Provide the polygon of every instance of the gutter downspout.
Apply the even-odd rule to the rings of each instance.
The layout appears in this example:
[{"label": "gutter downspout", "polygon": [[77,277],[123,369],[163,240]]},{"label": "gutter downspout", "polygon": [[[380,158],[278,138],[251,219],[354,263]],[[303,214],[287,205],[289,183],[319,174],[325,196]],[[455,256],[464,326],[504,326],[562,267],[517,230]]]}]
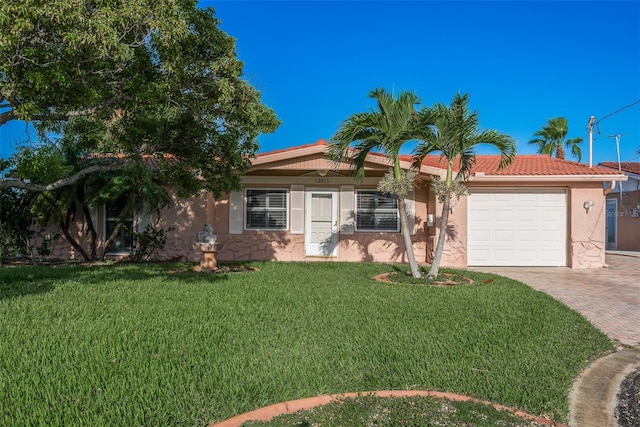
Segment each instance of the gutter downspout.
[{"label": "gutter downspout", "polygon": [[611,181],[611,185],[610,187],[603,190],[603,195],[605,195],[605,196],[611,192],[611,191],[615,189],[616,185],[616,181]]}]

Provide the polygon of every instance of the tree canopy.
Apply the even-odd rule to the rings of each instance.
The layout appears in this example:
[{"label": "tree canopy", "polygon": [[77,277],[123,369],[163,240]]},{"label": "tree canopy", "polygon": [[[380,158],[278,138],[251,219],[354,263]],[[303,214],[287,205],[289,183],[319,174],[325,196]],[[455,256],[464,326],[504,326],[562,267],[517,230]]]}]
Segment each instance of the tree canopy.
[{"label": "tree canopy", "polygon": [[[242,78],[243,64],[237,58],[234,39],[221,30],[212,8],[198,9],[195,0],[141,0],[133,2],[114,0],[53,0],[45,3],[39,0],[6,1],[0,4],[0,126],[15,119],[32,123],[39,136],[25,160],[20,150],[13,160],[17,179],[0,182],[0,187],[14,187],[37,191],[51,191],[75,183],[91,173],[118,170],[134,166],[145,155],[156,156],[160,163],[163,180],[173,185],[180,195],[193,195],[203,188],[217,194],[238,188],[240,176],[257,150],[257,135],[275,131],[279,122],[273,111],[261,102],[259,92]],[[62,140],[80,154],[81,168],[71,168],[61,175],[59,170],[53,171],[50,179],[42,179],[46,174],[38,173],[39,182],[33,182],[25,165],[53,165],[52,150],[43,147],[58,144]]]}]

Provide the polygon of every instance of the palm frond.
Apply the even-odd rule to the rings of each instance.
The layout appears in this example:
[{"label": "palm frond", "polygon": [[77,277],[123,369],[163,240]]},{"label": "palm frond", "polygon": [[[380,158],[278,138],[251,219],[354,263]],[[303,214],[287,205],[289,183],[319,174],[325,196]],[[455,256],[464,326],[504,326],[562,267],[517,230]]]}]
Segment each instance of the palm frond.
[{"label": "palm frond", "polygon": [[581,161],[582,153],[581,147],[579,145],[584,140],[580,137],[577,137],[566,141],[565,144],[566,147],[571,149],[571,151],[572,155],[576,157],[579,163]]},{"label": "palm frond", "polygon": [[516,148],[514,139],[508,135],[492,130],[480,131],[479,126],[478,112],[468,110],[468,94],[462,95],[458,93],[454,97],[450,105],[437,104],[427,111],[420,113],[420,120],[424,122],[429,121],[431,130],[428,136],[419,144],[414,153],[416,160],[422,161],[425,156],[439,151],[442,158],[446,159],[448,163],[455,159],[458,163],[459,169],[456,179],[466,179],[471,171],[475,162],[475,148],[481,144],[491,145],[497,148],[501,155],[500,168],[504,167],[512,161],[515,155]]},{"label": "palm frond", "polygon": [[582,142],[582,138],[576,138],[565,141],[568,131],[568,122],[566,118],[562,117],[556,117],[547,120],[547,123],[539,130],[533,134],[534,138],[529,141],[529,144],[537,145],[539,154],[546,154],[551,156],[555,153],[563,156],[563,145],[571,149],[572,154],[578,157],[579,162],[581,159],[581,150],[578,144]]},{"label": "palm frond", "polygon": [[357,113],[350,116],[343,122],[331,140],[328,155],[335,168],[342,162],[350,163],[355,175],[364,175],[364,160],[369,152],[378,151],[389,156],[393,159],[397,158],[403,145],[410,140],[415,139],[416,125],[416,118],[415,107],[419,102],[417,95],[411,92],[405,91],[401,92],[396,99],[382,88],[377,88],[369,92],[369,97],[376,100],[377,108],[365,113]]}]

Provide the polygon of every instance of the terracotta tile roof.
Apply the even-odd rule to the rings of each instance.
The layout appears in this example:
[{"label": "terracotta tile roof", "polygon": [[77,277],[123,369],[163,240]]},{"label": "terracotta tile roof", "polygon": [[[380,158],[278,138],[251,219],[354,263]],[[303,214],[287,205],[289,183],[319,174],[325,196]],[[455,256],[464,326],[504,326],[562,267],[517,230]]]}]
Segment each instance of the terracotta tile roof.
[{"label": "terracotta tile roof", "polygon": [[[596,166],[589,168],[586,164],[553,158],[547,155],[518,155],[509,166],[502,170],[498,170],[500,156],[494,155],[478,155],[472,173],[483,173],[488,176],[545,176],[568,175],[620,175],[617,170],[602,166]],[[258,154],[256,157],[296,151],[302,149],[317,146],[329,146],[323,138],[314,143],[291,147]],[[439,169],[446,169],[446,164],[439,155],[426,156],[421,165]],[[412,163],[412,155],[401,155],[400,160]],[[384,156],[383,154],[371,152],[371,156]]]},{"label": "terracotta tile roof", "polygon": [[473,172],[483,172],[487,175],[619,175],[619,173],[610,169],[596,166],[590,168],[587,164],[553,158],[545,155],[522,155],[516,157],[512,163],[502,170],[498,170],[500,156],[478,156]]},{"label": "terracotta tile roof", "polygon": [[[640,162],[621,162],[620,168],[623,172],[627,172],[640,175]],[[618,162],[602,162],[598,165],[613,169],[618,170]]]},{"label": "terracotta tile roof", "polygon": [[[471,173],[484,173],[485,175],[504,176],[536,176],[569,175],[619,175],[619,172],[606,168],[597,166],[590,168],[585,164],[553,158],[546,155],[519,155],[515,157],[511,164],[502,170],[498,170],[500,160],[500,156],[490,155],[477,155],[476,162]],[[427,156],[424,160],[422,164],[428,166],[439,168],[446,168],[445,162],[438,156]]]}]

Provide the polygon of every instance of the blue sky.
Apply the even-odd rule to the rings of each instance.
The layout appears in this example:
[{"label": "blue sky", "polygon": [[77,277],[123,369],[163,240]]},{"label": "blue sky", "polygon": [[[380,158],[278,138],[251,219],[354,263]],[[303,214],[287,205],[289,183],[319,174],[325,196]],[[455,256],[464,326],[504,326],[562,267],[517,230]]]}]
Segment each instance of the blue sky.
[{"label": "blue sky", "polygon": [[[564,116],[569,120],[569,137],[583,136],[583,163],[589,160],[586,126],[591,115],[598,119],[640,99],[640,2],[484,2],[478,2],[279,1],[200,1],[201,5],[214,7],[225,31],[237,38],[238,55],[245,63],[245,75],[262,93],[264,101],[275,110],[283,123],[275,133],[261,137],[261,152],[330,138],[346,116],[374,107],[367,94],[374,88],[415,91],[426,106],[438,102],[449,103],[456,92],[469,93],[471,107],[479,112],[481,126],[507,132],[517,140],[519,154],[535,153],[535,147],[526,144],[549,117]],[[622,160],[640,159],[640,103],[599,122],[600,134],[594,136],[593,163],[616,160],[615,140],[606,136],[621,133]]]},{"label": "blue sky", "polygon": [[[518,140],[518,154],[533,154],[536,148],[526,143],[548,118],[563,116],[569,120],[569,137],[584,137],[582,162],[589,162],[587,123],[592,114],[600,122],[594,137],[593,163],[617,160],[615,139],[607,136],[619,133],[622,161],[640,161],[640,102],[608,117],[612,113],[640,100],[640,1],[600,2],[478,1],[474,2],[398,1],[220,1],[200,0],[200,5],[214,8],[224,30],[237,39],[238,56],[245,64],[245,76],[262,94],[264,102],[273,108],[283,123],[275,133],[259,137],[262,152],[329,139],[343,120],[351,114],[369,110],[373,105],[367,94],[372,88],[383,87],[390,91],[410,90],[417,93],[424,105],[440,102],[448,104],[456,92],[469,93],[471,107],[479,112],[481,126],[506,132]],[[20,139],[25,126],[14,123],[11,128],[0,127],[0,139],[3,155]],[[483,154],[494,153],[488,148]]]}]

